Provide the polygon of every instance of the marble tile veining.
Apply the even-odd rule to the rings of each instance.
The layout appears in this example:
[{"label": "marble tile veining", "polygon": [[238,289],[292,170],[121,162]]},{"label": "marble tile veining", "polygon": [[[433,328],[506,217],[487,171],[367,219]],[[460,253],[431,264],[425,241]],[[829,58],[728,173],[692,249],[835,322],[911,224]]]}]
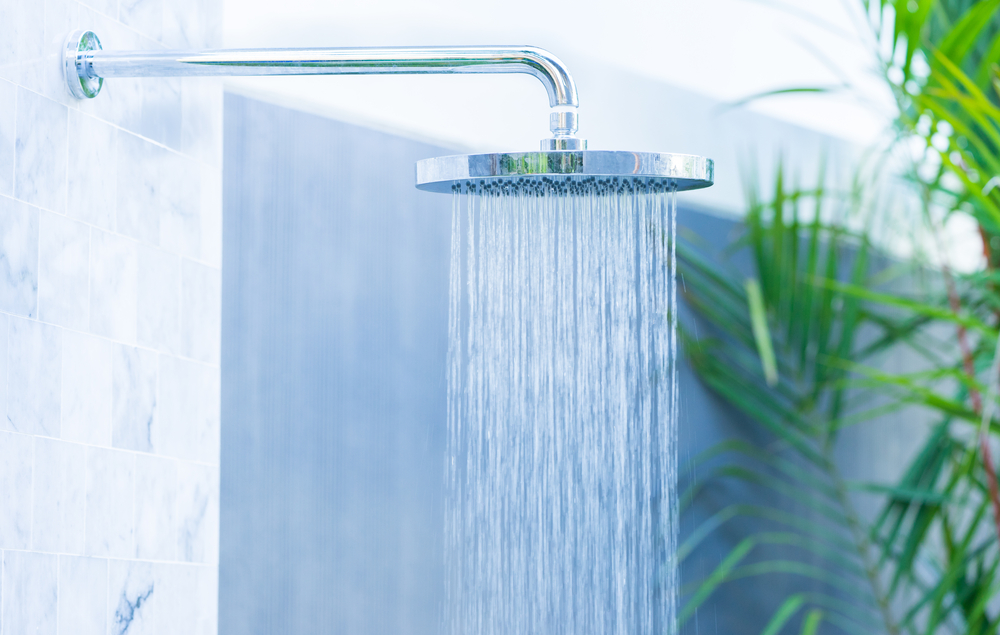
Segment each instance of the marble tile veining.
[{"label": "marble tile veining", "polygon": [[23,61],[39,58],[43,55],[44,47],[43,31],[44,19],[44,2],[1,2],[0,7],[0,77],[16,82],[24,81]]},{"label": "marble tile veining", "polygon": [[127,452],[89,447],[87,452],[86,501],[86,551],[88,555],[118,558],[131,558],[134,552],[133,531],[133,506],[135,455]]},{"label": "marble tile veining", "polygon": [[90,313],[90,332],[126,342],[134,342],[136,336],[137,258],[136,243],[125,238],[94,229],[91,236]]},{"label": "marble tile veining", "polygon": [[[5,314],[0,313],[0,413],[7,413],[7,408],[8,346],[9,317]],[[7,425],[6,417],[0,416],[0,429],[5,429]]]},{"label": "marble tile veining", "polygon": [[180,342],[180,257],[162,250],[150,247],[140,247],[138,255],[138,273],[137,340],[140,345],[147,346],[163,352],[178,354]]},{"label": "marble tile veining", "polygon": [[142,87],[142,101],[139,134],[174,149],[180,149],[182,134],[182,98],[180,78],[161,78],[156,81],[144,83]]},{"label": "marble tile veining", "polygon": [[201,185],[201,260],[215,268],[221,268],[222,258],[222,230],[223,224],[222,209],[222,178],[216,169],[206,167],[203,171]]},{"label": "marble tile veining", "polygon": [[112,397],[112,344],[103,339],[66,330],[63,334],[61,423],[61,439],[107,447],[111,445]]},{"label": "marble tile veining", "polygon": [[56,635],[57,617],[58,556],[49,554],[12,551],[5,551],[3,555],[2,594],[2,632],[15,634]]},{"label": "marble tile veining", "polygon": [[84,446],[55,440],[36,437],[33,494],[33,514],[32,549],[39,551],[79,554],[84,552],[85,524],[85,485],[86,463]]},{"label": "marble tile veining", "polygon": [[223,92],[219,89],[218,83],[209,78],[184,78],[182,97],[182,132],[181,149],[184,153],[194,157],[206,165],[217,167],[221,165],[222,107]]},{"label": "marble tile veining", "polygon": [[173,626],[180,632],[196,635],[214,635],[217,631],[217,610],[213,598],[217,597],[217,575],[215,567],[167,564],[158,566],[156,573],[162,604],[159,609],[170,613]]},{"label": "marble tile veining", "polygon": [[218,560],[219,518],[219,467],[180,462],[178,468],[177,516],[178,522],[178,549],[179,559],[189,562],[216,564]]},{"label": "marble tile veining", "polygon": [[0,195],[0,310],[27,317],[37,317],[39,218],[39,211],[31,206]]},{"label": "marble tile veining", "polygon": [[106,16],[116,16],[118,5],[117,0],[80,0],[81,6],[88,7]]},{"label": "marble tile veining", "polygon": [[[162,619],[170,619],[169,607],[165,606],[165,593],[162,575],[158,575],[164,566],[145,562],[134,562],[112,560],[109,564],[107,618],[110,634],[115,635],[146,635],[159,633],[158,624]],[[173,631],[175,623],[168,627]]]},{"label": "marble tile veining", "polygon": [[159,447],[156,428],[158,424],[157,373],[157,354],[146,350],[117,344],[113,346],[112,361],[112,443],[113,447],[153,453]]},{"label": "marble tile veining", "polygon": [[201,245],[201,197],[200,192],[202,171],[196,163],[175,155],[169,163],[169,171],[162,175],[166,182],[160,214],[160,244],[163,248],[187,257],[196,258],[200,255]]},{"label": "marble tile veining", "polygon": [[217,571],[214,567],[178,564],[110,561],[109,570],[109,589],[108,616],[109,632],[115,635],[146,635],[154,633],[183,633],[187,635],[214,635],[217,631],[217,608],[216,603],[218,580]]},{"label": "marble tile veining", "polygon": [[81,27],[80,5],[78,0],[44,0],[44,37],[41,58],[22,61],[23,68],[21,85],[65,105],[74,105],[76,101],[66,89],[61,60],[67,34]]},{"label": "marble tile veining", "polygon": [[117,130],[110,125],[76,110],[71,110],[69,118],[69,162],[72,167],[68,175],[68,192],[67,215],[110,231],[114,229],[116,197],[117,169],[108,169],[117,164]]},{"label": "marble tile veining", "polygon": [[15,150],[15,143],[16,85],[7,81],[0,80],[0,195],[12,196],[13,186]]},{"label": "marble tile veining", "polygon": [[184,260],[182,264],[182,307],[181,320],[182,332],[181,349],[184,356],[215,364],[219,364],[220,350],[221,306],[221,275],[219,270],[202,264]]},{"label": "marble tile veining", "polygon": [[[143,96],[143,89],[148,80],[141,78],[122,78],[112,84],[109,82],[102,90],[102,96],[108,96],[107,105],[102,107],[102,115],[106,112],[112,122],[119,126],[125,131],[138,133],[141,126],[141,119]],[[136,47],[148,46],[147,42],[140,38],[136,40]]]},{"label": "marble tile veining", "polygon": [[[168,48],[189,49],[198,49],[218,47],[221,43],[222,21],[221,3],[208,4],[200,3],[196,0],[172,0],[165,3],[163,42]],[[196,10],[200,10],[201,19],[193,21],[188,17]]]},{"label": "marble tile veining", "polygon": [[178,254],[196,258],[200,252],[200,186],[201,172],[195,162],[188,158],[130,134],[120,132],[118,146],[118,191],[116,203],[117,229],[123,234]]},{"label": "marble tile veining", "polygon": [[66,104],[72,99],[66,90],[59,61],[64,38],[71,29],[79,27],[79,3],[75,0],[48,0],[36,2],[22,2],[7,0],[0,4],[0,76],[49,99]]},{"label": "marble tile veining", "polygon": [[218,368],[208,365],[162,354],[160,358],[160,392],[158,404],[158,422],[157,451],[165,455],[210,463],[219,463],[219,433],[220,385]]},{"label": "marble tile veining", "polygon": [[135,135],[119,131],[117,151],[117,181],[116,226],[119,233],[153,245],[158,245],[160,230],[160,209],[163,205],[165,186],[162,177],[169,168],[169,151]]},{"label": "marble tile veining", "polygon": [[[68,32],[81,27],[96,31],[106,50],[148,50],[220,46],[222,0],[0,0],[0,634],[5,635],[216,635],[218,610],[219,430],[218,310],[221,292],[221,205],[222,83],[216,80],[122,78],[106,82],[99,98],[78,101],[67,93],[60,61]],[[161,357],[169,357],[161,391]],[[160,392],[170,403],[161,417]]]},{"label": "marble tile veining", "polygon": [[177,527],[176,506],[178,483],[177,461],[139,454],[136,458],[135,510],[135,557],[141,559],[168,561],[177,559]]},{"label": "marble tile veining", "polygon": [[108,561],[101,559],[63,555],[59,557],[58,630],[59,635],[107,635],[108,569]]},{"label": "marble tile veining", "polygon": [[39,248],[38,314],[40,320],[78,330],[86,330],[89,323],[89,270],[90,228],[86,225],[52,213],[43,211],[40,216]]},{"label": "marble tile veining", "polygon": [[66,205],[66,192],[68,133],[68,111],[66,106],[24,89],[19,89],[17,97],[16,142],[16,158],[14,188],[15,197],[36,206],[62,213]]},{"label": "marble tile veining", "polygon": [[218,565],[196,567],[198,572],[194,604],[198,609],[198,621],[195,631],[196,635],[216,635],[218,631],[218,608],[219,584]]},{"label": "marble tile veining", "polygon": [[31,540],[31,497],[33,458],[33,445],[31,436],[0,431],[0,549],[29,549]]},{"label": "marble tile veining", "polygon": [[8,393],[7,428],[18,432],[55,437],[60,435],[60,426],[62,330],[56,327],[20,318],[11,318],[8,333]]},{"label": "marble tile veining", "polygon": [[[221,0],[0,0],[0,633],[43,635],[216,635],[218,618],[219,436],[218,314],[221,296],[222,86],[220,80],[120,79],[107,81],[98,99],[78,101],[67,93],[60,62],[66,34],[77,27],[95,30],[107,51],[218,47],[221,43]],[[161,357],[169,360],[161,390]],[[169,402],[161,417],[160,392]]]},{"label": "marble tile veining", "polygon": [[157,40],[161,39],[163,30],[164,0],[119,0],[118,7],[118,17],[121,22],[147,36]]}]

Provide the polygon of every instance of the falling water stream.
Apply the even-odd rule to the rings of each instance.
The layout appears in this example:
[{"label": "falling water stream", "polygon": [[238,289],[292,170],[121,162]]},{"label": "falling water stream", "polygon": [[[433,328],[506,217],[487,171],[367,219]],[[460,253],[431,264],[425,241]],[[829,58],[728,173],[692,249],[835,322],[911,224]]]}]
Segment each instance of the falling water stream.
[{"label": "falling water stream", "polygon": [[639,635],[674,632],[676,577],[672,563],[677,531],[675,432],[677,416],[675,251],[676,206],[672,190],[640,179],[591,179],[570,181],[532,180],[486,182],[455,189],[453,211],[449,360],[445,631],[453,635]]}]

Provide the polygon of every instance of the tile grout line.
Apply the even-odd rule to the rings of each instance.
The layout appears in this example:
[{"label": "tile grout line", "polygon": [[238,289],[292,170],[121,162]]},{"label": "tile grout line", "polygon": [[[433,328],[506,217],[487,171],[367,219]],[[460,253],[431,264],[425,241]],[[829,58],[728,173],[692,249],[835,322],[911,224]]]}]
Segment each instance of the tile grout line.
[{"label": "tile grout line", "polygon": [[[213,167],[221,169],[222,165],[214,166],[200,157],[177,148],[169,146],[162,142],[125,127],[118,123],[79,109],[79,103],[70,105],[56,100],[31,88],[15,84],[13,85],[25,91],[79,113],[84,116],[112,127],[119,131],[124,132],[172,153],[188,159],[192,162],[209,167]],[[123,78],[127,79],[156,79],[154,78]],[[220,90],[225,92],[224,86],[220,86]],[[212,78],[196,78],[194,79],[214,79]]]},{"label": "tile grout line", "polygon": [[144,344],[116,339],[97,333],[90,332],[67,326],[21,315],[0,311],[0,315],[6,315],[9,319],[30,320],[46,326],[89,337],[113,344],[133,348],[161,356],[165,356],[196,364],[214,369],[221,369],[221,363],[192,357],[154,348]]},{"label": "tile grout line", "polygon": [[208,568],[213,567],[215,563],[208,561],[168,560],[144,558],[125,558],[127,557],[83,554],[66,551],[52,551],[20,549],[5,549],[2,553],[29,554],[35,554],[69,558],[79,558],[111,562],[136,563],[142,563],[154,565],[182,565],[194,568]]},{"label": "tile grout line", "polygon": [[[61,339],[64,332],[73,332],[105,342],[147,350],[156,355],[158,367],[164,355],[219,370],[220,361],[208,361],[140,345],[136,342],[122,342],[90,331],[93,286],[94,242],[94,230],[109,231],[105,228],[70,216],[71,135],[74,127],[71,119],[78,115],[83,115],[116,131],[115,140],[116,145],[119,132],[124,132],[188,160],[194,167],[221,172],[221,166],[211,164],[202,157],[187,153],[126,129],[114,122],[108,122],[80,109],[77,103],[67,104],[30,88],[11,82],[14,87],[14,160],[12,168],[12,181],[11,200],[21,202],[33,209],[51,213],[88,227],[87,288],[87,304],[84,319],[86,326],[84,330],[67,327],[42,320],[40,315],[41,297],[36,286],[34,314],[25,317],[7,314],[7,326],[4,333],[9,361],[11,321],[15,318],[50,325],[56,329]],[[19,153],[17,148],[18,132],[23,126],[18,126],[18,107],[24,108],[18,93],[22,90],[34,94],[41,98],[61,105],[67,111],[65,156],[66,164],[63,205],[60,211],[48,209],[17,198],[17,177]],[[132,553],[126,558],[101,558],[106,570],[105,581],[103,622],[110,633],[113,606],[110,583],[110,564],[111,560],[129,563],[143,561],[137,557],[138,532],[136,522],[138,489],[137,474],[140,454],[147,454],[138,451],[112,447],[110,443],[107,447],[62,439],[63,421],[66,411],[62,397],[65,386],[64,376],[65,364],[61,357],[60,366],[60,390],[59,435],[54,437],[22,433],[12,429],[8,432],[31,439],[32,449],[29,539],[30,549],[25,549],[26,553],[46,553],[35,549],[34,520],[37,468],[37,445],[47,439],[74,444],[83,449],[84,461],[83,512],[83,546],[79,555],[88,559],[87,530],[89,513],[88,488],[90,477],[87,461],[96,449],[104,449],[114,452],[127,452],[132,455],[132,526],[131,541]],[[149,38],[121,22],[122,4],[120,0],[115,4],[116,18],[107,15],[89,5],[78,1],[77,5],[115,22],[127,31],[164,48],[163,42]],[[62,561],[64,557],[75,557],[79,554],[56,553],[56,607],[55,626],[58,633],[61,624],[60,595],[61,570],[68,564]],[[179,253],[172,254],[181,264],[187,260],[217,271],[221,269],[221,262],[215,263],[201,259],[205,249],[200,248],[192,258]],[[176,466],[187,464],[219,469],[219,464],[149,453],[147,455],[167,459]],[[218,565],[207,562],[185,562],[177,557],[174,561],[166,560],[163,564],[184,564],[202,569],[213,569],[217,572]],[[117,233],[116,225],[109,233],[144,246],[170,253],[159,246]],[[44,255],[41,249],[41,231],[39,231],[36,270],[40,274]],[[9,409],[10,398],[9,389],[10,369],[8,365],[4,379],[6,396],[5,408]],[[0,550],[0,581],[5,577],[6,557],[7,550]],[[3,602],[0,600],[0,632],[5,631],[4,626]],[[0,588],[0,598],[11,592],[11,588]],[[178,276],[179,295],[183,288],[183,276]],[[203,205],[192,206],[202,217]],[[179,503],[175,496],[174,513],[176,517]],[[160,391],[158,371],[157,376],[157,399]],[[113,222],[117,220],[117,214],[112,214]],[[41,215],[37,215],[41,230]],[[64,353],[66,348],[60,345],[60,350]],[[8,415],[6,409],[2,416]]]},{"label": "tile grout line", "polygon": [[91,443],[83,442],[44,435],[38,435],[20,432],[13,430],[0,430],[0,435],[4,434],[8,434],[26,437],[33,439],[39,439],[60,442],[84,447],[88,449],[103,450],[125,453],[139,457],[149,457],[175,461],[188,464],[211,468],[219,468],[221,464],[211,463],[195,459],[191,459],[173,455],[160,454],[110,446],[103,446]]},{"label": "tile grout line", "polygon": [[[26,200],[0,193],[0,200],[7,199],[22,204],[40,212],[46,212],[76,223],[81,224],[113,236],[118,237],[133,243],[159,250],[211,269],[221,271],[221,263],[217,264],[204,259],[199,256],[190,256],[120,232],[116,229],[110,229],[82,219],[45,207],[39,206]],[[201,216],[199,204],[199,217]]]}]

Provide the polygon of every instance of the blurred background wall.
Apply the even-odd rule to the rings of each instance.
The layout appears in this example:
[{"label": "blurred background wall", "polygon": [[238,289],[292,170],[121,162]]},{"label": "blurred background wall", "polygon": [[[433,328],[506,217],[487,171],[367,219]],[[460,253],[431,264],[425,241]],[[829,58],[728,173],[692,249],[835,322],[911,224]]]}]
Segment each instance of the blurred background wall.
[{"label": "blurred background wall", "polygon": [[[461,152],[533,149],[547,132],[544,92],[533,77],[362,77],[238,79],[227,82],[226,130],[220,632],[436,633],[442,582],[440,543],[444,414],[448,220],[449,198],[420,193],[412,187],[413,162],[422,157]],[[554,50],[572,69],[581,93],[581,133],[595,149],[659,150],[707,155],[716,159],[716,186],[681,198],[681,224],[710,250],[721,251],[740,230],[747,181],[768,181],[780,161],[802,182],[811,182],[825,162],[830,183],[848,185],[863,147],[879,138],[892,113],[851,4],[805,0],[783,3],[752,1],[577,3],[514,2],[494,6],[455,1],[345,3],[293,0],[281,4],[252,0],[227,3],[224,29],[227,46],[342,46],[529,43]],[[682,367],[681,463],[720,440],[748,434],[745,420],[713,396]],[[701,609],[687,632],[750,633],[768,620],[761,607],[791,591],[774,585],[733,584]],[[685,564],[685,582],[706,575],[749,529],[741,520],[716,533]],[[698,506],[685,513],[683,531],[689,532],[726,501],[748,499],[748,490],[732,483],[715,483]],[[767,91],[802,86],[832,89],[828,94],[765,99],[734,107],[733,102]],[[845,443],[844,461],[857,464],[873,446],[868,438]],[[686,484],[703,477],[707,468],[689,468],[681,477]]]},{"label": "blurred background wall", "polygon": [[[437,633],[443,586],[442,556],[448,276],[451,199],[413,188],[413,162],[454,150],[229,92],[225,104],[220,633]],[[680,441],[682,463],[721,440],[748,434],[744,419],[708,392],[683,364]],[[687,633],[750,633],[768,621],[764,599],[786,595],[789,589],[755,583],[729,585],[689,623]],[[704,206],[702,191],[680,196],[682,232],[719,252],[739,233],[739,223]],[[707,575],[747,528],[736,521],[704,544],[685,564],[685,582]],[[814,133],[743,110],[726,115],[744,125],[809,148],[829,141]],[[725,500],[750,500],[745,488],[723,482],[684,516],[683,532],[690,532]],[[651,110],[674,89],[651,84],[644,108]],[[676,107],[713,111],[709,100],[683,94]],[[694,147],[705,122],[687,132]],[[688,484],[699,475],[690,468],[681,477]]]},{"label": "blurred background wall", "polygon": [[226,99],[223,299],[223,454],[220,586],[220,632],[229,634],[300,633],[435,633],[442,589],[443,496],[450,198],[417,191],[413,186],[414,160],[444,153],[445,149],[230,94]]}]

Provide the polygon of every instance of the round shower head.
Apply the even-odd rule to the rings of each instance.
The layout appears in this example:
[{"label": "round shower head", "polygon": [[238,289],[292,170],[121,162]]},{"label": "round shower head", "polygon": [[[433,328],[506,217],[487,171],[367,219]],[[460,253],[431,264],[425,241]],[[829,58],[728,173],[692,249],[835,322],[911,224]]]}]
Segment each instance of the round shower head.
[{"label": "round shower head", "polygon": [[642,181],[681,191],[710,187],[714,181],[714,162],[710,159],[692,155],[640,152],[578,150],[574,151],[503,153],[446,156],[420,160],[416,164],[416,185],[418,189],[435,192],[451,192],[455,186],[462,187],[499,180],[542,180],[571,181],[595,178]]}]

